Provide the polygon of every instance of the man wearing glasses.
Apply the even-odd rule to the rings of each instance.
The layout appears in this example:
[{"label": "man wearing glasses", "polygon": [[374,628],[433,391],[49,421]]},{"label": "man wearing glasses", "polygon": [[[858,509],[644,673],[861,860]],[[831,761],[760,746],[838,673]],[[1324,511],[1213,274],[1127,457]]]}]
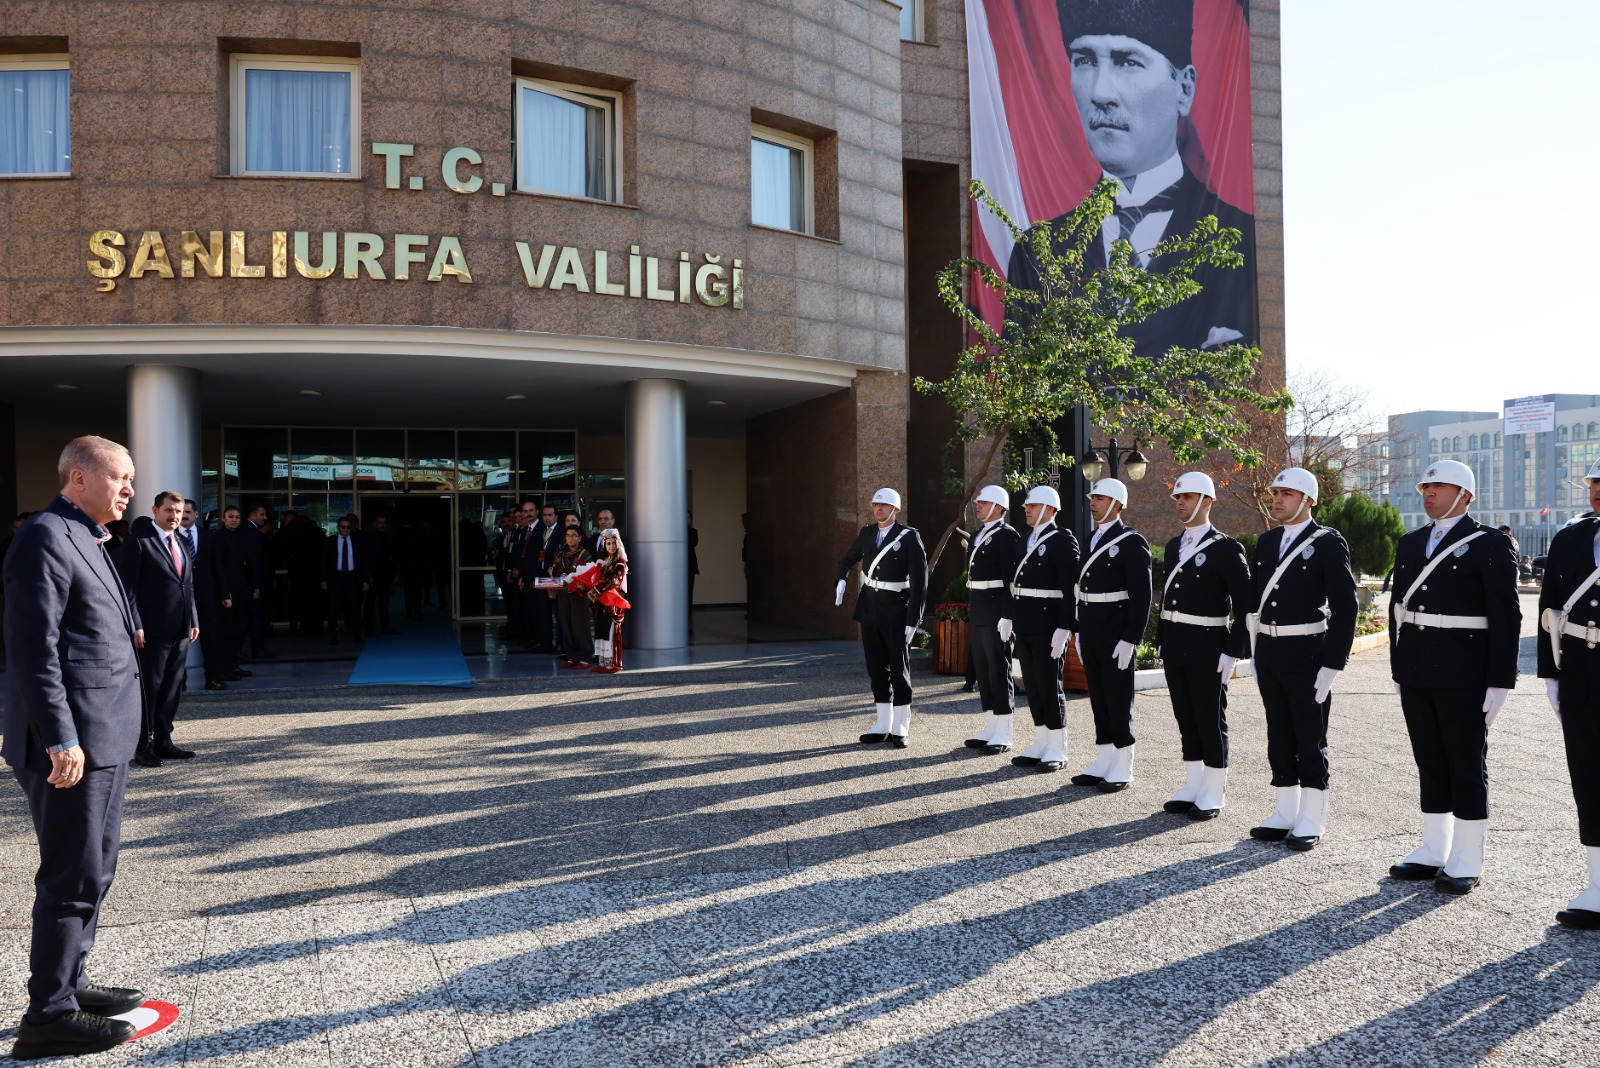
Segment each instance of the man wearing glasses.
[{"label": "man wearing glasses", "polygon": [[338,520],[336,536],[330,539],[324,552],[322,588],[328,592],[330,644],[337,644],[338,621],[342,611],[350,637],[360,642],[363,597],[370,584],[365,546],[355,532],[353,516],[348,515]]}]

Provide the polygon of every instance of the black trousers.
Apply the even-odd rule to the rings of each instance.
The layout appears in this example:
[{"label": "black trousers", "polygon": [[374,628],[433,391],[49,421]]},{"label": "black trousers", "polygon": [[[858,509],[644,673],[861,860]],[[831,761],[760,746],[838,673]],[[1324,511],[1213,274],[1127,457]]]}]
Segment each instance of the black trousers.
[{"label": "black trousers", "polygon": [[393,575],[388,576],[374,576],[365,595],[365,623],[368,633],[374,634],[391,629],[390,614],[390,602],[392,597]]},{"label": "black trousers", "polygon": [[1220,674],[1214,666],[1199,667],[1167,665],[1164,670],[1181,739],[1182,757],[1185,762],[1202,761],[1211,768],[1226,768],[1229,764],[1228,740],[1226,716],[1227,692]]},{"label": "black trousers", "polygon": [[875,702],[903,706],[911,704],[913,695],[909,663],[909,648],[903,627],[888,629],[878,628],[862,623],[860,627],[862,644],[870,685]]},{"label": "black trousers", "polygon": [[1600,775],[1595,774],[1600,765],[1600,708],[1583,703],[1587,686],[1570,684],[1563,678],[1558,697],[1562,713],[1562,728],[1578,817],[1581,844],[1588,847],[1600,847]]},{"label": "black trousers", "polygon": [[[526,602],[517,577],[508,577],[506,590],[507,638],[523,638],[527,635]],[[419,616],[428,581],[426,575],[419,572],[417,590],[417,612]],[[411,601],[410,584],[408,579],[407,595],[409,607]]]},{"label": "black trousers", "polygon": [[547,591],[532,586],[533,578],[527,579],[528,587],[522,591],[525,601],[524,613],[530,630],[530,637],[539,647],[554,648],[555,635],[554,626],[554,607]]},{"label": "black trousers", "polygon": [[120,828],[128,763],[86,770],[77,786],[58,790],[48,782],[49,769],[17,768],[13,771],[26,796],[41,856],[35,882],[28,984],[29,1005],[25,1018],[31,1024],[43,1024],[77,1008],[76,992],[90,983],[85,963],[94,943],[99,910],[114,877],[120,844]]},{"label": "black trousers", "polygon": [[186,683],[185,662],[189,643],[186,638],[163,641],[147,640],[146,647],[137,651],[146,700],[145,739],[152,737],[159,743],[171,743],[176,712]]},{"label": "black trousers", "polygon": [[1419,774],[1421,809],[1424,813],[1452,813],[1463,821],[1488,819],[1487,727],[1482,709],[1485,698],[1485,688],[1433,688],[1401,686],[1401,705]]},{"label": "black trousers", "polygon": [[1314,701],[1317,670],[1315,666],[1297,670],[1281,670],[1264,666],[1258,656],[1255,662],[1255,677],[1265,707],[1268,757],[1274,787],[1298,787],[1328,790],[1327,729],[1331,707],[1331,695],[1321,703]]},{"label": "black trousers", "polygon": [[1085,646],[1080,652],[1084,667],[1095,728],[1095,744],[1124,748],[1135,743],[1132,712],[1135,690],[1134,668],[1131,662],[1127,671],[1117,668],[1114,646],[1097,648]]},{"label": "black trousers", "polygon": [[222,681],[233,669],[228,662],[225,615],[225,610],[219,605],[207,605],[204,599],[196,598],[201,632],[200,639],[205,674],[208,681]]},{"label": "black trousers", "polygon": [[340,615],[344,616],[350,633],[357,636],[361,633],[362,619],[362,591],[360,582],[354,572],[334,572],[328,585],[328,622],[330,634],[336,634]]},{"label": "black trousers", "polygon": [[592,610],[586,595],[562,592],[555,597],[557,612],[561,625],[564,652],[568,661],[585,663],[594,656],[595,651],[591,625]]},{"label": "black trousers", "polygon": [[1014,686],[1011,669],[1012,643],[1001,641],[996,626],[973,624],[968,658],[978,687],[982,709],[1000,715],[1012,715],[1015,707]]},{"label": "black trousers", "polygon": [[1050,729],[1064,728],[1065,696],[1062,679],[1063,661],[1050,656],[1051,633],[1040,634],[1014,634],[1016,657],[1020,663],[1024,687],[1034,725]]}]

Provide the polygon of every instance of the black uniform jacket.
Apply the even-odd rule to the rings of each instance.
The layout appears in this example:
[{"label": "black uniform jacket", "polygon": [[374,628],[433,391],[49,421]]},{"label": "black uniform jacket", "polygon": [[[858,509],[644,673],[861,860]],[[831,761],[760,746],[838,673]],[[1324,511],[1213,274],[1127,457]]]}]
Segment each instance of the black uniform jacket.
[{"label": "black uniform jacket", "polygon": [[[1548,552],[1539,602],[1540,611],[1551,608],[1559,611],[1595,569],[1595,538],[1600,532],[1600,518],[1590,517],[1565,527],[1555,535]],[[1538,638],[1538,675],[1544,678],[1560,678],[1570,694],[1575,683],[1585,708],[1600,706],[1600,640],[1591,646],[1585,637],[1565,636],[1561,639],[1562,660],[1558,671],[1554,662],[1549,637],[1541,628]],[[1578,599],[1566,621],[1579,626],[1595,626],[1600,636],[1600,583],[1596,583]]]},{"label": "black uniform jacket", "polygon": [[1258,541],[1252,565],[1252,596],[1246,611],[1253,612],[1260,606],[1260,623],[1276,625],[1313,624],[1324,618],[1324,605],[1329,629],[1320,634],[1275,637],[1263,632],[1257,636],[1254,654],[1258,664],[1283,670],[1345,669],[1353,641],[1358,609],[1347,543],[1339,532],[1310,521],[1288,549],[1293,559],[1263,602],[1269,581],[1280,566],[1284,528],[1280,527],[1264,533]]},{"label": "black uniform jacket", "polygon": [[[1488,617],[1488,630],[1399,625],[1398,616],[1402,599],[1431,560],[1424,554],[1433,529],[1431,524],[1403,535],[1397,547],[1390,612],[1390,653],[1392,678],[1403,686],[1439,688],[1514,687],[1517,675],[1521,612],[1517,586],[1517,560],[1509,538],[1465,515],[1449,530],[1435,550],[1433,558],[1446,557],[1410,598],[1408,610],[1433,614]],[[1463,547],[1461,542],[1480,530],[1484,534]]]},{"label": "black uniform jacket", "polygon": [[128,594],[135,629],[144,631],[149,643],[186,639],[191,629],[199,627],[194,588],[195,568],[184,540],[178,536],[177,543],[184,565],[181,575],[175,567],[163,533],[152,525],[124,541],[114,555],[114,561]]},{"label": "black uniform jacket", "polygon": [[[1027,549],[1029,537],[1020,539],[1018,566],[1013,570],[1012,593],[1007,616],[1013,621],[1016,634],[1051,634],[1057,629],[1076,630],[1076,607],[1072,591],[1080,568],[1079,545],[1072,531],[1052,524],[1038,531],[1040,538],[1031,552]],[[1015,589],[1060,590],[1063,595],[1061,599],[1015,596]]]},{"label": "black uniform jacket", "polygon": [[[1152,596],[1152,555],[1146,539],[1117,520],[1101,534],[1095,550],[1085,550],[1083,567],[1077,582],[1082,593],[1112,593],[1125,590],[1129,595],[1128,600],[1113,602],[1079,602],[1077,606],[1078,632],[1085,648],[1109,648],[1121,640],[1139,646],[1146,628]],[[1104,548],[1095,559],[1094,552]]]},{"label": "black uniform jacket", "polygon": [[890,583],[909,582],[909,588],[898,591],[877,590],[863,583],[860,587],[853,616],[855,620],[866,625],[891,630],[918,625],[925,606],[928,577],[927,557],[919,532],[896,521],[887,531],[880,547],[877,540],[877,524],[865,526],[837,566],[835,581],[844,580],[857,563],[877,581]]},{"label": "black uniform jacket", "polygon": [[1215,668],[1222,653],[1239,659],[1250,656],[1245,616],[1255,605],[1250,601],[1251,579],[1242,544],[1212,527],[1202,537],[1203,546],[1183,564],[1178,564],[1182,535],[1167,542],[1165,550],[1169,579],[1161,600],[1162,610],[1208,617],[1233,617],[1227,627],[1207,627],[1162,619],[1158,624],[1157,639],[1163,662],[1174,666]]},{"label": "black uniform jacket", "polygon": [[[968,560],[969,601],[971,622],[975,625],[992,626],[1008,614],[1010,599],[1008,587],[1016,567],[1024,540],[1015,528],[1001,521],[978,532],[973,538]],[[986,589],[971,588],[974,582],[999,582],[998,586]]]}]

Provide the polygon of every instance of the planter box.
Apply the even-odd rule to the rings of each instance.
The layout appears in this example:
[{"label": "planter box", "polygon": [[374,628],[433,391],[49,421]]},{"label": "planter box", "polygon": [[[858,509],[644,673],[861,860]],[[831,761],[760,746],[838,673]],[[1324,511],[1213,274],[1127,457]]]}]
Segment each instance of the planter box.
[{"label": "planter box", "polygon": [[970,623],[966,620],[937,620],[935,624],[935,638],[934,669],[936,673],[952,675],[966,675],[970,646]]},{"label": "planter box", "polygon": [[1074,642],[1068,642],[1066,654],[1063,665],[1063,688],[1069,691],[1087,692],[1086,672],[1080,659]]}]

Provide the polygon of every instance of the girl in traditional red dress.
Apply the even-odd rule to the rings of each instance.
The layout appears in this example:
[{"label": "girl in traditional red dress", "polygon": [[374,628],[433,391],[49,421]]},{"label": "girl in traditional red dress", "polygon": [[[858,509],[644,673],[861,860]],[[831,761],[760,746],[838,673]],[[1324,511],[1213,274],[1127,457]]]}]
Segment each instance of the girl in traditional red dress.
[{"label": "girl in traditional red dress", "polygon": [[615,673],[622,670],[623,636],[623,619],[630,604],[622,595],[626,592],[628,558],[619,533],[614,528],[601,531],[600,547],[602,551],[593,587],[588,590],[587,597],[594,604],[597,622],[595,646],[599,662],[593,670],[597,673]]}]

